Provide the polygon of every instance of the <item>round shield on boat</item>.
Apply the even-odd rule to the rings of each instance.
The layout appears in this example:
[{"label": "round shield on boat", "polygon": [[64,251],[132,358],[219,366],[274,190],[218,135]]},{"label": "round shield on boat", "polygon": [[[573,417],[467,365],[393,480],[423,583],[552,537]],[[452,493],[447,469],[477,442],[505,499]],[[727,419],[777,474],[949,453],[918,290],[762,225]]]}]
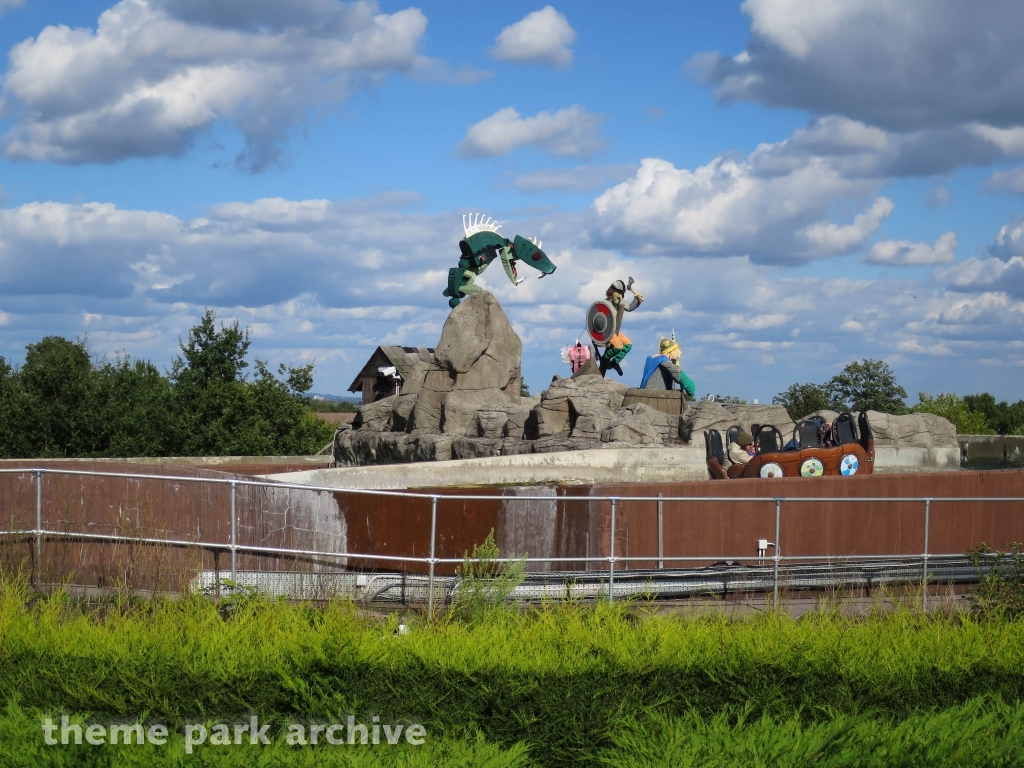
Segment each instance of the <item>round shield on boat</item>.
[{"label": "round shield on boat", "polygon": [[778,463],[772,462],[767,462],[760,467],[760,478],[778,478],[783,477],[784,474],[782,468]]},{"label": "round shield on boat", "polygon": [[821,461],[816,458],[810,458],[805,460],[801,466],[800,472],[802,477],[813,477],[822,476],[824,473],[824,468]]},{"label": "round shield on boat", "polygon": [[840,464],[840,471],[843,476],[848,476],[855,475],[859,468],[859,461],[856,455],[852,454],[847,454],[842,457]]},{"label": "round shield on boat", "polygon": [[588,310],[586,317],[586,328],[592,340],[600,344],[607,344],[615,333],[615,308],[609,301],[601,300],[592,304]]}]

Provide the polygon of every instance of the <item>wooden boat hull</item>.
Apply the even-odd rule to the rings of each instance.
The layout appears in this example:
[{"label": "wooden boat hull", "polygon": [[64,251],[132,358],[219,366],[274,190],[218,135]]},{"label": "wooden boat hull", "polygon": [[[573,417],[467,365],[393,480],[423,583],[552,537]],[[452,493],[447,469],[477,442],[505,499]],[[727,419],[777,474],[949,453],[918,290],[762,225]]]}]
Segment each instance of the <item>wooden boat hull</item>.
[{"label": "wooden boat hull", "polygon": [[808,448],[797,451],[767,453],[753,456],[739,476],[743,478],[757,478],[843,476],[873,474],[874,458],[874,445],[872,439],[867,450],[858,443],[851,443],[830,448]]}]

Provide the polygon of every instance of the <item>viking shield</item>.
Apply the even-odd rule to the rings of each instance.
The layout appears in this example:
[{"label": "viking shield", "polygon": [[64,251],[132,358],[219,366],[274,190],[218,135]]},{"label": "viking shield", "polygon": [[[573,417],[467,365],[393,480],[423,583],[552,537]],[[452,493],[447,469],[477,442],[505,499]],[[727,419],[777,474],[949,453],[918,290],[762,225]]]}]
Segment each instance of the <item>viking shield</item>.
[{"label": "viking shield", "polygon": [[588,310],[586,318],[586,328],[592,340],[601,346],[607,344],[615,333],[615,308],[610,302],[603,300],[594,303]]}]

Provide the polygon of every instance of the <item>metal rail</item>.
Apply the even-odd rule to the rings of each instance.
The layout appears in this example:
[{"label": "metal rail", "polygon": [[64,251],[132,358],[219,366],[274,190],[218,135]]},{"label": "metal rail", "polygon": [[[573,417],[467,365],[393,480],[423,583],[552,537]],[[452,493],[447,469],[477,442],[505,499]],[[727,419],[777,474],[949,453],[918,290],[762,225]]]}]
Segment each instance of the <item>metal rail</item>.
[{"label": "metal rail", "polygon": [[[620,582],[619,594],[635,594],[633,583],[637,577],[666,583],[680,578],[679,568],[666,573],[663,563],[731,563],[751,559],[748,555],[730,556],[667,556],[663,550],[663,502],[758,502],[774,504],[775,537],[770,567],[742,565],[757,577],[751,584],[771,585],[773,605],[778,605],[780,583],[794,586],[795,573],[823,560],[830,569],[836,562],[905,571],[904,561],[921,562],[920,575],[923,607],[927,607],[928,582],[944,576],[944,562],[964,561],[963,555],[929,553],[930,516],[932,504],[957,502],[1014,503],[1024,502],[1024,497],[868,497],[846,498],[808,496],[802,497],[749,496],[739,497],[705,496],[558,496],[482,494],[445,494],[347,488],[253,479],[215,478],[31,467],[0,469],[0,475],[31,475],[35,485],[35,529],[0,531],[0,537],[34,540],[32,571],[35,586],[42,586],[44,541],[70,540],[200,549],[215,553],[230,552],[232,582],[237,584],[239,577],[237,558],[239,552],[276,557],[293,557],[312,564],[336,567],[339,559],[353,559],[375,562],[426,564],[425,597],[429,615],[433,617],[438,564],[461,564],[468,558],[440,558],[436,556],[438,505],[444,501],[461,502],[476,500],[608,503],[609,507],[608,555],[591,557],[506,557],[487,560],[500,563],[516,562],[524,559],[529,563],[607,563],[607,600],[613,601],[617,592],[616,581]],[[429,557],[420,557],[249,545],[238,543],[237,486],[427,500],[431,501]],[[230,541],[219,542],[51,530],[44,526],[43,489],[45,475],[226,485],[230,488]],[[783,504],[827,502],[856,503],[922,503],[924,532],[922,553],[906,555],[783,555],[780,538]],[[658,554],[654,556],[616,556],[616,514],[620,503],[655,502],[658,510]],[[564,585],[567,578],[594,581],[596,571],[560,572],[557,580]],[[617,569],[615,564],[620,561],[655,564],[654,570]],[[450,577],[440,578],[446,595],[451,595]],[[781,564],[791,562],[790,574],[780,574]]]}]

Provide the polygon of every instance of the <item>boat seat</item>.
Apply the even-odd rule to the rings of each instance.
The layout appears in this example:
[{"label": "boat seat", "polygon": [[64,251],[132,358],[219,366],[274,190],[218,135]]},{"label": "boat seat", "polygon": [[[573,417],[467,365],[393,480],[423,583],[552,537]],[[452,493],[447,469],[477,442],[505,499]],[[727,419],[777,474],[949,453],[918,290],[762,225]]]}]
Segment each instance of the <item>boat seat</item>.
[{"label": "boat seat", "polygon": [[725,447],[726,453],[738,434],[743,430],[739,425],[734,425],[729,427],[726,431]]},{"label": "boat seat", "polygon": [[873,434],[866,411],[861,411],[858,418],[859,434],[859,442],[866,452],[870,450],[870,446],[873,440]]},{"label": "boat seat", "polygon": [[795,442],[795,446],[797,450],[805,448],[818,447],[822,446],[819,431],[820,422],[814,419],[806,419],[799,422],[795,425],[793,435]]},{"label": "boat seat", "polygon": [[726,459],[722,441],[722,437],[718,430],[712,429],[704,432],[706,447],[706,460],[709,471],[714,479],[727,479],[725,468]]},{"label": "boat seat", "polygon": [[833,423],[832,427],[833,433],[833,439],[836,445],[845,445],[859,442],[856,425],[852,414],[848,412],[844,412],[837,417]]},{"label": "boat seat", "polygon": [[781,452],[783,443],[781,432],[773,425],[759,425],[756,432],[753,435],[755,449],[758,454]]}]

